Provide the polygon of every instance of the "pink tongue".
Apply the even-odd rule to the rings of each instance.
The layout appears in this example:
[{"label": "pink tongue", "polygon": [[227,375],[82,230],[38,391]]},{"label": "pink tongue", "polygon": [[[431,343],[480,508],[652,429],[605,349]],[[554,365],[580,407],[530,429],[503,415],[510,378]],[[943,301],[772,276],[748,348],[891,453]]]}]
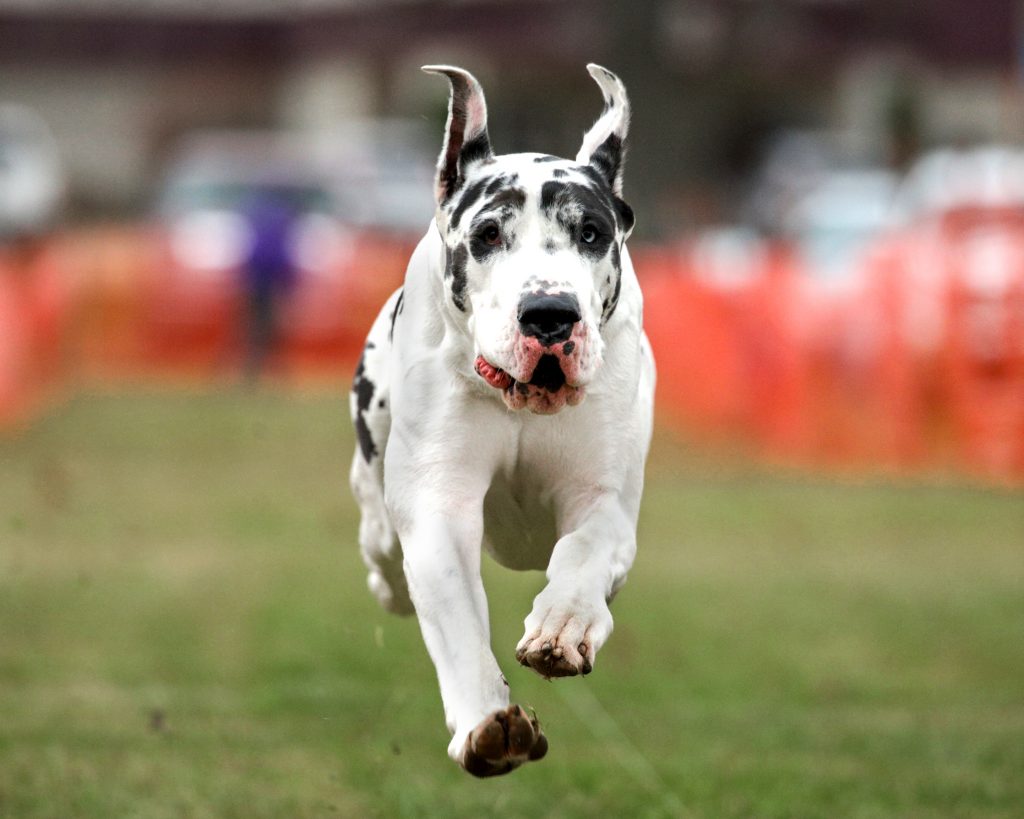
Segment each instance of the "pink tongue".
[{"label": "pink tongue", "polygon": [[478,356],[475,363],[476,372],[490,385],[498,389],[505,389],[511,384],[513,380],[509,374],[487,362],[482,356]]}]

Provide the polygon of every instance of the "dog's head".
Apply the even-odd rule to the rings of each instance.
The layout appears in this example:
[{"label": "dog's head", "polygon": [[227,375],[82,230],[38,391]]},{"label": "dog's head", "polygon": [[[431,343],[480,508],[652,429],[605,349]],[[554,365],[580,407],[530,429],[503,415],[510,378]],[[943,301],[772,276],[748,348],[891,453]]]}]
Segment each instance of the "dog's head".
[{"label": "dog's head", "polygon": [[445,247],[444,272],[445,304],[450,318],[472,341],[472,360],[467,362],[481,379],[500,392],[508,408],[550,414],[581,401],[602,362],[605,329],[615,313],[621,286],[621,253],[634,221],[631,209],[621,198],[624,148],[630,109],[623,85],[612,72],[591,63],[587,68],[604,93],[605,110],[584,138],[575,161],[539,154],[493,155],[487,131],[485,98],[477,80],[462,68],[429,65],[423,70],[447,76],[451,84],[449,112],[436,183],[436,223]]}]

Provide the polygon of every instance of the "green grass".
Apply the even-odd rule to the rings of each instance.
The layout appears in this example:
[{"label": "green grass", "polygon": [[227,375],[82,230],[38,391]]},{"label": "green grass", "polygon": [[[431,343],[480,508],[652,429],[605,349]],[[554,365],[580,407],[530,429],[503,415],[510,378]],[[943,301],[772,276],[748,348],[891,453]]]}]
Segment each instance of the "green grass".
[{"label": "green grass", "polygon": [[591,677],[546,683],[513,662],[514,645],[542,577],[486,566],[495,648],[518,701],[535,707],[552,745],[547,759],[499,780],[475,781],[451,764],[435,678],[414,622],[387,616],[372,602],[355,544],[356,513],[345,484],[351,445],[340,395],[228,392],[84,396],[53,412],[17,438],[0,439],[0,817],[643,816],[773,817],[1021,816],[1024,808],[1024,497],[970,487],[836,483],[707,461],[662,436],[655,442],[635,570],[612,609],[618,624]]}]

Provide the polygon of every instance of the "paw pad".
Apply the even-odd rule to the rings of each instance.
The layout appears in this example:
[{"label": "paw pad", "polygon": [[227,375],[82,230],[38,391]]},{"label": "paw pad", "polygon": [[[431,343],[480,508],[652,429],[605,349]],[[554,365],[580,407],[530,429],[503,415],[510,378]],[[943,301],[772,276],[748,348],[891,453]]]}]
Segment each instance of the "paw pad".
[{"label": "paw pad", "polygon": [[508,773],[527,761],[539,760],[547,753],[548,743],[535,716],[528,716],[519,705],[511,705],[507,709],[493,713],[482,721],[467,738],[463,753],[462,765],[466,771],[477,777],[489,777]]}]

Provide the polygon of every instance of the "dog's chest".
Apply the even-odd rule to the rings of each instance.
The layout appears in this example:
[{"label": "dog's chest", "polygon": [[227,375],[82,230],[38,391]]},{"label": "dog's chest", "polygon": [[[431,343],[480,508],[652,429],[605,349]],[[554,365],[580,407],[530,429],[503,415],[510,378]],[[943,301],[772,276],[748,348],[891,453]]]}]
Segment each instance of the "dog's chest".
[{"label": "dog's chest", "polygon": [[565,482],[572,479],[573,466],[568,455],[568,442],[554,437],[531,438],[525,435],[514,448],[510,447],[509,457],[493,477],[484,502],[485,547],[500,564],[512,569],[543,569],[547,564],[553,546],[558,537],[557,516],[559,498],[565,490]]}]

